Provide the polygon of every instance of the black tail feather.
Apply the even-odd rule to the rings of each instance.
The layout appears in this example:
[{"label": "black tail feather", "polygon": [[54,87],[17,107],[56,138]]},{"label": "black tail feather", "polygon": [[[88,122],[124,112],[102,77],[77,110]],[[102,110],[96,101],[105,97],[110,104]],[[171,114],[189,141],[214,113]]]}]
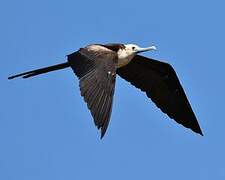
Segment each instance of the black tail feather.
[{"label": "black tail feather", "polygon": [[8,77],[8,79],[13,79],[18,77],[27,78],[41,74],[46,73],[48,72],[57,70],[62,69],[69,67],[70,67],[70,65],[67,61],[66,63],[59,64],[47,67],[34,70],[18,74]]}]

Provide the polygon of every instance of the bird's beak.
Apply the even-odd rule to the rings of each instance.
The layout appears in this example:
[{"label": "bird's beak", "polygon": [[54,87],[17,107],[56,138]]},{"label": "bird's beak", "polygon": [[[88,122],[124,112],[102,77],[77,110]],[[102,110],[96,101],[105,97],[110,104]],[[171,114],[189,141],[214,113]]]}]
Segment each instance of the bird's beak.
[{"label": "bird's beak", "polygon": [[156,50],[156,47],[155,46],[151,46],[149,47],[143,48],[139,48],[137,49],[137,53],[145,52],[148,51],[152,50]]}]

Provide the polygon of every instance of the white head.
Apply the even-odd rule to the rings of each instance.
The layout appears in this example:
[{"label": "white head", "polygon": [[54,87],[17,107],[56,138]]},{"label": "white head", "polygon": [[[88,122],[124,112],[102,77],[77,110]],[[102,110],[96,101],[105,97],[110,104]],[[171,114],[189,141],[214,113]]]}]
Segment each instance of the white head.
[{"label": "white head", "polygon": [[126,47],[122,49],[121,49],[117,52],[118,54],[118,63],[117,67],[121,67],[124,66],[130,62],[136,54],[143,52],[152,50],[156,50],[156,47],[154,46],[149,47],[145,48],[142,48],[137,45],[133,44],[128,44],[124,45]]},{"label": "white head", "polygon": [[145,47],[147,48],[142,48],[135,44],[126,44],[125,47],[125,49],[127,53],[128,54],[132,55],[133,53],[135,55],[139,53],[152,50],[156,50],[156,47],[155,46]]}]

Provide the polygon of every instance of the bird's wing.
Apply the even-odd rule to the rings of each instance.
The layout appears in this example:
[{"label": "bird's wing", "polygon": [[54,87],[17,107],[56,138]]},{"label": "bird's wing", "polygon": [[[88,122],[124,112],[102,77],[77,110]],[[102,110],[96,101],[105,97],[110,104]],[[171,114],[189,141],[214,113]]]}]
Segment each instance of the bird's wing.
[{"label": "bird's wing", "polygon": [[175,120],[176,122],[181,124],[186,127],[191,129],[195,132],[203,135],[194,113],[182,87],[176,74],[172,66],[166,63],[144,57],[142,56],[136,55],[131,62],[127,65],[121,68],[117,69],[117,74],[121,76],[124,79],[130,82],[131,84],[145,92],[149,98],[151,98],[154,103],[165,113],[171,118]]},{"label": "bird's wing", "polygon": [[101,138],[103,137],[107,129],[111,114],[115,86],[116,74],[116,65],[115,67],[116,59],[116,53],[103,47],[101,50],[101,52],[91,48],[82,48],[78,51],[72,54],[68,55],[68,60],[74,72],[78,77],[80,81],[79,82],[80,89],[81,93],[93,117],[96,126],[101,129]]}]

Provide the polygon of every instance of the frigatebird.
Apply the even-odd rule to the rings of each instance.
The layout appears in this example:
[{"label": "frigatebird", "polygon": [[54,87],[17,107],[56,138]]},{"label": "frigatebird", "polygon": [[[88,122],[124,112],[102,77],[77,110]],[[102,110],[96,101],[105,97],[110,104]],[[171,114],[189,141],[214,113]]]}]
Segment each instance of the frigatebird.
[{"label": "frigatebird", "polygon": [[117,74],[145,93],[156,105],[163,112],[180,124],[187,128],[189,128],[195,132],[203,135],[195,115],[187,98],[174,69],[170,64],[153,59],[138,55],[139,53],[156,49],[155,45],[144,49],[134,44],[127,44],[113,43],[111,44],[91,44],[67,56],[67,62],[18,74],[10,77],[7,79],[12,79],[18,77],[28,78],[48,72],[70,67],[79,79],[79,85],[81,93],[92,115],[94,122],[98,129],[101,129],[101,138],[103,137],[107,129],[110,120],[116,79],[116,74]]}]

